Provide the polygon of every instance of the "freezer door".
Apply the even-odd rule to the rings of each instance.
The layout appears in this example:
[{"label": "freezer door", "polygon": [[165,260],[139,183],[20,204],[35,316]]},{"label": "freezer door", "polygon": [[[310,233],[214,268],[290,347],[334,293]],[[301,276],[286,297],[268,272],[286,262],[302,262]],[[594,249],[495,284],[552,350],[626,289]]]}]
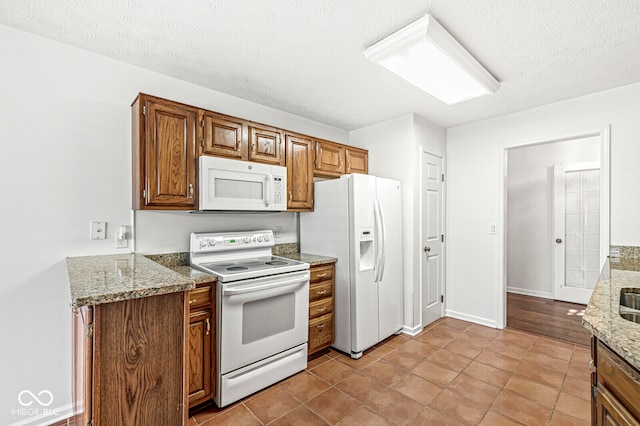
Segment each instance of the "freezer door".
[{"label": "freezer door", "polygon": [[[376,232],[375,211],[376,189],[376,177],[368,175],[354,174],[349,177],[350,183],[350,208],[351,220],[353,225],[350,230],[352,233],[351,240],[355,242],[351,248],[353,262],[351,286],[351,352],[358,353],[370,347],[379,342],[378,305],[379,301],[378,284],[375,279],[378,270],[377,266],[379,237]],[[372,242],[362,238],[362,230],[367,230],[373,233]],[[369,261],[370,257],[370,250],[373,250],[373,268]]]},{"label": "freezer door", "polygon": [[378,202],[380,215],[384,226],[380,240],[384,240],[384,250],[381,261],[378,287],[379,333],[379,340],[383,340],[402,329],[403,319],[403,273],[401,211],[401,193],[400,182],[393,180],[381,178],[377,178],[376,185],[376,195]]}]

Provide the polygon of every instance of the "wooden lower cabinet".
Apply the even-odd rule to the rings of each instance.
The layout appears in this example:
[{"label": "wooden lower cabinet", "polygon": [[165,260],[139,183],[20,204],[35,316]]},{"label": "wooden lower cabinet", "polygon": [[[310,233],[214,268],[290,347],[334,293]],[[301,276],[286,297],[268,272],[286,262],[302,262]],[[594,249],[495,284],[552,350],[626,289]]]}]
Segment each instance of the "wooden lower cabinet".
[{"label": "wooden lower cabinet", "polygon": [[640,426],[640,372],[623,359],[616,353],[594,337],[592,341],[592,352],[594,369],[592,375],[592,425],[629,425]]},{"label": "wooden lower cabinet", "polygon": [[184,425],[187,419],[187,399],[184,370],[186,354],[185,323],[186,304],[185,293],[173,293],[79,308],[75,313],[73,334],[74,390],[74,420],[77,425]]},{"label": "wooden lower cabinet", "polygon": [[190,408],[201,403],[211,400],[215,395],[215,317],[214,313],[215,287],[210,283],[198,285],[196,289],[190,292],[189,299],[188,354],[187,378],[188,382],[188,403]]},{"label": "wooden lower cabinet", "polygon": [[310,356],[317,352],[330,346],[334,341],[334,283],[335,265],[332,263],[312,266],[310,270],[309,322],[308,353]]}]

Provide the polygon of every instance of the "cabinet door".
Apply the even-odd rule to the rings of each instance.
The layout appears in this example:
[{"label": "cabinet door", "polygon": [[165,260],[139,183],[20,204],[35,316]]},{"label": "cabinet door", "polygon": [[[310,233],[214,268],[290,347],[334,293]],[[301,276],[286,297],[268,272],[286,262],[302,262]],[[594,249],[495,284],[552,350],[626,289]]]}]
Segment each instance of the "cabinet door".
[{"label": "cabinet door", "polygon": [[350,147],[345,148],[346,168],[346,174],[355,173],[368,174],[368,151]]},{"label": "cabinet door", "polygon": [[188,368],[187,372],[188,382],[188,398],[190,407],[207,399],[211,394],[212,384],[214,383],[211,372],[212,352],[213,321],[211,308],[206,310],[198,311],[191,313],[189,317],[188,338],[189,349],[188,350]]},{"label": "cabinet door", "polygon": [[595,424],[598,426],[639,426],[640,422],[634,417],[616,397],[603,386],[599,384],[597,389],[596,404],[596,408],[597,416]]},{"label": "cabinet door", "polygon": [[343,145],[321,140],[315,140],[315,150],[314,175],[324,177],[338,177],[344,173],[345,150]]},{"label": "cabinet door", "polygon": [[201,153],[209,155],[220,156],[244,160],[248,160],[246,138],[245,131],[246,125],[244,121],[239,119],[214,113],[209,111],[204,111],[201,122],[202,130]]},{"label": "cabinet door", "polygon": [[313,143],[311,139],[289,134],[287,134],[286,139],[287,149],[286,153],[288,198],[287,209],[295,211],[311,211],[313,208],[313,153],[312,149]]},{"label": "cabinet door", "polygon": [[283,132],[278,129],[253,123],[249,123],[249,133],[249,160],[283,166],[285,165],[285,148],[283,138]]},{"label": "cabinet door", "polygon": [[183,209],[187,210],[196,208],[196,193],[195,143],[196,131],[197,109],[180,104],[155,98],[149,97],[144,103],[143,113],[145,117],[144,140],[144,165],[141,165],[144,171],[142,196],[143,200],[141,208],[160,209]]}]

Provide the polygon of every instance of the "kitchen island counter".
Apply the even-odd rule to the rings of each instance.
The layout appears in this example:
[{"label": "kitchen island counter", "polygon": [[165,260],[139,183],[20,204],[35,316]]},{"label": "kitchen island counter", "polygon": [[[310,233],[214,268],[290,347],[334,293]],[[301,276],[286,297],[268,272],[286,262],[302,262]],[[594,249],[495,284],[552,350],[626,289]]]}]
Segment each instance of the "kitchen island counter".
[{"label": "kitchen island counter", "polygon": [[142,255],[133,253],[118,255],[109,255],[70,257],[66,259],[71,295],[71,306],[75,308],[140,298],[186,291],[195,289],[196,281],[190,276],[176,272]]},{"label": "kitchen island counter", "polygon": [[582,321],[584,326],[596,337],[637,369],[640,369],[640,325],[622,318],[620,314],[620,297],[621,289],[635,289],[634,291],[640,293],[640,259],[628,258],[617,259],[611,258],[605,263],[601,275],[588,304]]}]

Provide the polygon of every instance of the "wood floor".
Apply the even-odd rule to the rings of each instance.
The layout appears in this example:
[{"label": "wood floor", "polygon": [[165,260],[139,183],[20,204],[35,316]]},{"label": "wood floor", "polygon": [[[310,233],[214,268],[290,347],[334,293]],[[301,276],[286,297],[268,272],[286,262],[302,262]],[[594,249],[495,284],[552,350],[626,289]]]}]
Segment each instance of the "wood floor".
[{"label": "wood floor", "polygon": [[582,316],[586,305],[576,304],[548,299],[522,295],[513,293],[507,293],[507,328],[528,332],[552,338],[573,344],[589,347],[591,334],[582,326]]}]

